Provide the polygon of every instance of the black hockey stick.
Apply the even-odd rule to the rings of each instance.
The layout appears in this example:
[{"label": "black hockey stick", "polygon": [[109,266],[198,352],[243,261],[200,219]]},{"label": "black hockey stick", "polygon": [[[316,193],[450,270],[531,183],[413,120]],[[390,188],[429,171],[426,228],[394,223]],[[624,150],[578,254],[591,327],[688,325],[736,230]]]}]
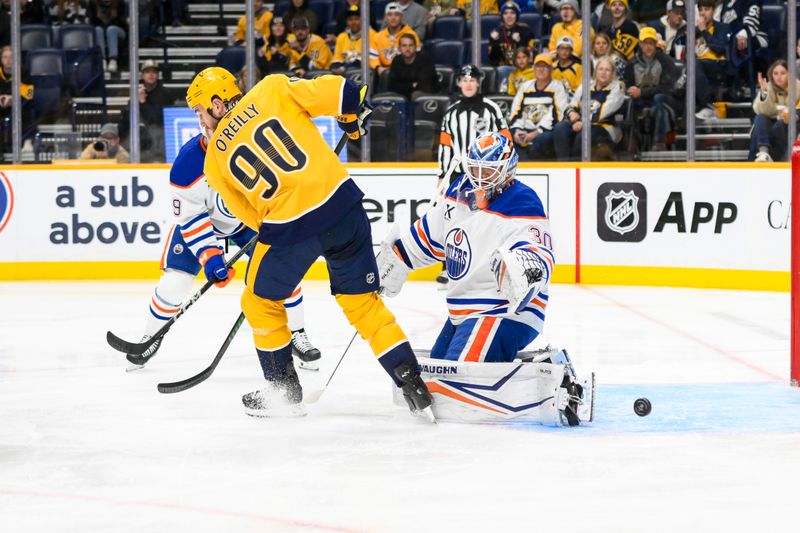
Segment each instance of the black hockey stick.
[{"label": "black hockey stick", "polygon": [[[213,285],[214,281],[208,281],[183,305],[175,315],[171,318],[149,339],[143,342],[137,343],[126,341],[118,337],[110,331],[107,332],[106,338],[109,345],[116,350],[128,354],[127,358],[132,364],[143,365],[156,353],[154,349],[178,318],[180,318],[186,311],[190,307]],[[244,246],[227,262],[226,267],[229,268],[239,259],[253,247],[257,241],[257,236]],[[145,355],[148,351],[152,351],[151,355]]]},{"label": "black hockey stick", "polygon": [[212,362],[208,367],[196,375],[177,382],[159,383],[157,386],[158,391],[165,394],[181,392],[197,385],[209,378],[213,373],[239,329],[245,318],[244,313],[240,313],[232,328]]},{"label": "black hockey stick", "polygon": [[320,389],[312,391],[304,395],[304,403],[315,403],[318,401],[329,385],[345,356],[348,352],[353,342],[358,334],[357,330],[353,335],[327,380],[324,386]]}]

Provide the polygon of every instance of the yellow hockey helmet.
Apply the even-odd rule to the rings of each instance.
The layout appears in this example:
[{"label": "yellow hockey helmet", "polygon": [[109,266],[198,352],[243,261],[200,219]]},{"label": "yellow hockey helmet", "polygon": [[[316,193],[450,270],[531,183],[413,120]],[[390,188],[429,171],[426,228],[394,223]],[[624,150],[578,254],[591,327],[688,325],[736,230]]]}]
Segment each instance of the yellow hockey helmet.
[{"label": "yellow hockey helmet", "polygon": [[198,105],[202,105],[205,110],[211,108],[211,101],[215,95],[224,101],[230,101],[237,96],[242,94],[237,85],[235,76],[225,69],[220,67],[210,67],[203,70],[195,76],[187,91],[186,98],[188,106],[192,109]]}]

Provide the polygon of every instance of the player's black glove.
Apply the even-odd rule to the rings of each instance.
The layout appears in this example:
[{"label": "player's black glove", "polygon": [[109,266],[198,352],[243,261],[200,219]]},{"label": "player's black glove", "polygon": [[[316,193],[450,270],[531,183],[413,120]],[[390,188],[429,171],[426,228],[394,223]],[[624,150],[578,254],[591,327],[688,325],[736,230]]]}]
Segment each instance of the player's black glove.
[{"label": "player's black glove", "polygon": [[373,111],[373,107],[368,101],[364,100],[361,104],[358,114],[354,113],[339,115],[337,118],[340,128],[346,133],[351,140],[357,140],[368,133],[366,126],[368,120]]}]

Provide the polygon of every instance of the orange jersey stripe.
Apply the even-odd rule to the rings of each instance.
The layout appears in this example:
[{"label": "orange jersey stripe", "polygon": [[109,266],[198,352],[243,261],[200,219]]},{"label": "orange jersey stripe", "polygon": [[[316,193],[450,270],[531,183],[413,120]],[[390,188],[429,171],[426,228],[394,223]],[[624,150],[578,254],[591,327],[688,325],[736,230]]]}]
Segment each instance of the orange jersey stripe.
[{"label": "orange jersey stripe", "polygon": [[163,249],[161,258],[160,263],[160,267],[162,270],[166,268],[166,264],[165,263],[167,255],[168,250],[171,243],[173,233],[175,229],[175,225],[173,225],[169,231],[166,239],[165,240],[165,244]]},{"label": "orange jersey stripe", "polygon": [[437,393],[468,404],[500,414],[505,414],[504,412],[482,404],[474,400],[467,398],[444,387],[438,383],[433,381],[429,382],[425,382],[430,393]]},{"label": "orange jersey stripe", "polygon": [[422,240],[430,252],[436,257],[441,258],[445,257],[444,253],[436,251],[432,246],[428,240],[425,234],[421,223],[421,219],[418,219],[415,225],[419,236]]},{"label": "orange jersey stripe", "polygon": [[182,189],[186,189],[190,188],[196,184],[197,182],[205,177],[205,174],[202,174],[192,182],[189,184],[185,186],[181,186],[173,183],[170,183],[171,186]]},{"label": "orange jersey stripe", "polygon": [[476,313],[478,313],[492,309],[496,309],[497,306],[484,309],[449,309],[449,313],[453,315],[466,315]]},{"label": "orange jersey stripe", "polygon": [[452,136],[446,132],[442,131],[441,133],[440,131],[440,144],[446,146],[452,146]]},{"label": "orange jersey stripe", "polygon": [[489,317],[484,319],[479,328],[478,332],[472,345],[464,360],[468,362],[475,362],[479,361],[481,351],[486,343],[487,339],[496,319],[495,317]]},{"label": "orange jersey stripe", "polygon": [[301,293],[301,289],[300,286],[298,286],[289,298],[293,298],[297,296]]},{"label": "orange jersey stripe", "polygon": [[192,230],[187,232],[181,231],[183,238],[186,239],[202,231],[211,227],[212,225],[210,220],[198,227]]}]

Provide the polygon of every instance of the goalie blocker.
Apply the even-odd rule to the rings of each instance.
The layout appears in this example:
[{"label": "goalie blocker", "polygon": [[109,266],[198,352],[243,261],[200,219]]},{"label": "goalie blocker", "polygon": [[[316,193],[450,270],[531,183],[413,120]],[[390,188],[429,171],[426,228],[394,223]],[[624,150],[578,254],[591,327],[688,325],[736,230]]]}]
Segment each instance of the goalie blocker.
[{"label": "goalie blocker", "polygon": [[[464,423],[535,423],[552,426],[573,426],[592,422],[594,406],[594,373],[581,378],[576,376],[566,351],[548,348],[540,351],[519,353],[515,361],[507,363],[460,362],[428,358],[429,351],[416,351],[421,376],[433,397],[432,410],[437,420]],[[394,391],[394,404],[406,405],[402,395]]]}]

